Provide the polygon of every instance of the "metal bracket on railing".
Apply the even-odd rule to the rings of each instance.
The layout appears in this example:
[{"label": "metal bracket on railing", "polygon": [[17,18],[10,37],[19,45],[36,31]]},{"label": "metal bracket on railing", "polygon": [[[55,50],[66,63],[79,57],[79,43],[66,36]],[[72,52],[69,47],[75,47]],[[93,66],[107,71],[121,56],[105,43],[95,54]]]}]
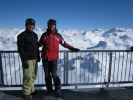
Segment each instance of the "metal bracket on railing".
[{"label": "metal bracket on railing", "polygon": [[110,52],[109,55],[109,68],[108,77],[108,81],[106,85],[106,87],[109,87],[110,82],[111,78],[111,74],[112,62],[112,52]]},{"label": "metal bracket on railing", "polygon": [[2,61],[2,57],[0,52],[0,85],[3,86],[4,84],[4,77],[3,72]]},{"label": "metal bracket on railing", "polygon": [[64,84],[66,84],[67,86],[68,82],[68,52],[66,50],[64,53]]}]

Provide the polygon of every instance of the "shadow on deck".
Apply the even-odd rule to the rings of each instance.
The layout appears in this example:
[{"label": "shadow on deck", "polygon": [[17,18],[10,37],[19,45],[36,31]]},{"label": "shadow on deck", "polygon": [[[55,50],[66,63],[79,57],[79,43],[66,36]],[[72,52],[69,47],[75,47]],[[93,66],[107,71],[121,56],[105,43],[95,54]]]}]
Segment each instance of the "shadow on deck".
[{"label": "shadow on deck", "polygon": [[[133,100],[133,88],[111,88],[101,91],[98,89],[88,89],[72,90],[62,90],[63,96],[63,100]],[[23,96],[21,92],[22,91],[1,91],[0,94],[0,100],[23,100]],[[61,100],[53,96],[45,96],[45,91],[37,91],[35,95],[33,95],[33,100]]]}]

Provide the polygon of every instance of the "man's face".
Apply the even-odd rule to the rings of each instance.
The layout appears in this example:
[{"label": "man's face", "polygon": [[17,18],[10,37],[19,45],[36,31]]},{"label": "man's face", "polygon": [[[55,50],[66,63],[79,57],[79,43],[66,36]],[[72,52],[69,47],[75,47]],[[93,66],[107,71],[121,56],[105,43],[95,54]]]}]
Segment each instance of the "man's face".
[{"label": "man's face", "polygon": [[56,27],[57,26],[53,24],[49,24],[48,27],[51,31],[55,31]]},{"label": "man's face", "polygon": [[34,30],[35,26],[36,25],[28,24],[27,27],[27,29],[31,32]]}]

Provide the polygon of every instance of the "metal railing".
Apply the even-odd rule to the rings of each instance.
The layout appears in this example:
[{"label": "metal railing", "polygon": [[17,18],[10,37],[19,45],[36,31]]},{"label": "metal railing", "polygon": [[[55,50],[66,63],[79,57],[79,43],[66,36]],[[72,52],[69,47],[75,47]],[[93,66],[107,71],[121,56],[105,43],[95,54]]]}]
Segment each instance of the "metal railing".
[{"label": "metal railing", "polygon": [[[61,82],[63,86],[76,86],[81,85],[79,86],[90,85],[88,86],[95,85],[100,85],[103,87],[110,87],[116,84],[117,87],[122,85],[120,84],[126,84],[127,87],[128,85],[133,83],[133,56],[132,58],[133,52],[129,50],[83,50],[79,52],[61,51],[60,51],[58,63],[58,73],[61,79]],[[22,85],[23,81],[23,72],[19,55],[17,51],[0,51],[0,87],[19,87]],[[35,84],[41,87],[45,86],[44,76],[44,72],[43,67],[41,62],[38,63],[37,78]]]}]

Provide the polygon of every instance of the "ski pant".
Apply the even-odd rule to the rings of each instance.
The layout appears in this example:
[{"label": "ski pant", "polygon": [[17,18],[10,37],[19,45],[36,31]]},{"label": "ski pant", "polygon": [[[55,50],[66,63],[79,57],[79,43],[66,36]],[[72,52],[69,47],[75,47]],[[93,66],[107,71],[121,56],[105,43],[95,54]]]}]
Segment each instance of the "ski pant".
[{"label": "ski pant", "polygon": [[37,70],[37,63],[36,59],[34,59],[32,60],[23,61],[22,63],[23,69],[23,91],[24,95],[29,95],[33,92],[35,91],[34,86],[34,82],[36,78]]},{"label": "ski pant", "polygon": [[52,91],[53,90],[52,85],[52,78],[54,83],[55,89],[55,91],[57,91],[61,89],[61,83],[58,75],[57,74],[57,60],[52,61],[48,61],[43,59],[43,61],[42,59],[45,74],[45,79],[47,91]]}]

